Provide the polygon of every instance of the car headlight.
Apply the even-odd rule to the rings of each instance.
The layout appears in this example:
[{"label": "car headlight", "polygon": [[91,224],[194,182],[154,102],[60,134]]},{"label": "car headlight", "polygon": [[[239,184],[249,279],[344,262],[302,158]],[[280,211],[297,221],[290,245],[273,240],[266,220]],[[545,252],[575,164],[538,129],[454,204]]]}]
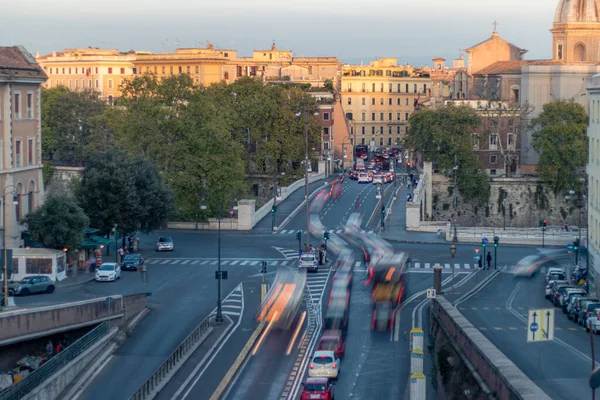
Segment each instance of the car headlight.
[{"label": "car headlight", "polygon": [[19,291],[23,288],[20,286],[19,286],[15,287],[16,292],[17,291]]}]

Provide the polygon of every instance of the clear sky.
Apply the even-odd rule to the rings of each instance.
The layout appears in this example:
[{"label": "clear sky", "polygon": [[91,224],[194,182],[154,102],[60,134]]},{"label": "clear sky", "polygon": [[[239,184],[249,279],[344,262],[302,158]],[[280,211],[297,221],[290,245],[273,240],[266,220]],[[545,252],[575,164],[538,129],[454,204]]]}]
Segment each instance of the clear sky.
[{"label": "clear sky", "polygon": [[11,2],[9,7],[0,7],[0,45],[22,44],[32,53],[38,51],[42,54],[69,48],[92,46],[126,51],[132,49],[159,52],[171,51],[176,47],[205,46],[208,41],[220,48],[234,48],[241,55],[251,55],[251,50],[269,48],[274,39],[278,48],[293,50],[296,56],[338,56],[343,62],[365,62],[376,57],[397,57],[400,63],[408,62],[419,65],[429,62],[434,55],[451,59],[457,57],[459,49],[469,47],[489,37],[493,29],[492,23],[497,20],[499,36],[528,51],[526,59],[551,58],[551,28],[558,0],[336,0],[231,0],[225,1],[203,0],[53,0],[0,0],[0,4]]}]

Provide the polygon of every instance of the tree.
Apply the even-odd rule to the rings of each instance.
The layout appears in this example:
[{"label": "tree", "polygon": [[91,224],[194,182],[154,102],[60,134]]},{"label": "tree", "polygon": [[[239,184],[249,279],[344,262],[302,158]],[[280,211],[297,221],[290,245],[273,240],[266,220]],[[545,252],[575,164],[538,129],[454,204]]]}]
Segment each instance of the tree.
[{"label": "tree", "polygon": [[43,89],[42,95],[43,147],[47,157],[55,161],[63,161],[71,163],[78,163],[86,161],[89,155],[89,148],[95,146],[94,130],[96,127],[92,121],[98,116],[102,116],[107,105],[99,96],[98,92],[89,90],[77,91],[70,91],[64,87],[60,86],[52,89]]},{"label": "tree", "polygon": [[[527,104],[523,105],[518,103],[498,102],[489,102],[491,106],[485,107],[478,111],[482,118],[486,135],[498,135],[497,144],[503,160],[505,170],[508,177],[512,177],[512,166],[517,164],[519,160],[520,148],[519,144],[522,132],[526,127],[522,123],[533,110],[533,106]],[[501,131],[507,132],[506,138],[501,135]]]},{"label": "tree", "polygon": [[550,188],[556,194],[562,191],[571,190],[578,191],[582,189],[582,178],[588,158],[588,141],[586,135],[588,119],[585,109],[580,104],[570,100],[562,100],[544,104],[542,111],[538,117],[534,118],[531,122],[533,133],[532,143],[534,148],[540,155],[538,169],[542,182]]},{"label": "tree", "polygon": [[[480,123],[480,119],[475,110],[467,105],[457,106],[450,104],[438,109],[423,109],[413,113],[409,121],[409,132],[405,138],[404,145],[422,154],[425,160],[432,161],[437,169],[456,172],[457,187],[464,199],[468,201],[474,200],[480,203],[488,203],[490,190],[489,179],[480,169],[479,162],[472,149],[472,135]],[[456,163],[457,169],[453,170]]]},{"label": "tree", "polygon": [[112,149],[103,153],[99,153],[89,162],[84,171],[82,180],[76,191],[80,204],[90,219],[91,226],[100,229],[103,234],[108,234],[115,225],[122,235],[127,235],[137,231],[148,232],[165,226],[172,207],[171,191],[166,188],[156,165],[152,162],[140,157],[131,158],[124,150]]},{"label": "tree", "polygon": [[330,92],[333,93],[335,89],[334,86],[333,81],[330,79],[326,79],[324,83],[324,88],[325,90]]},{"label": "tree", "polygon": [[81,246],[84,236],[85,228],[89,226],[89,219],[85,214],[82,208],[77,204],[76,200],[72,195],[64,194],[53,194],[48,197],[43,205],[34,211],[27,214],[22,222],[31,234],[31,239],[42,243],[45,247],[55,249],[61,249],[78,250]]}]

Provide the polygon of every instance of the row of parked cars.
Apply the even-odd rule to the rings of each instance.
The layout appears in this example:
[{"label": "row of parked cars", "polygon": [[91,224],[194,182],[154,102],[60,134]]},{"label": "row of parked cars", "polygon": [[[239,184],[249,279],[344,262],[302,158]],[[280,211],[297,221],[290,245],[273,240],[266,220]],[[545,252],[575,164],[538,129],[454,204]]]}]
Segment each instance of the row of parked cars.
[{"label": "row of parked cars", "polygon": [[590,329],[596,334],[600,332],[600,299],[588,296],[588,294],[584,287],[580,284],[588,274],[586,268],[577,267],[573,272],[570,282],[563,268],[550,268],[547,273],[546,280],[545,295],[556,307],[561,308],[570,320],[584,327],[589,331]]}]

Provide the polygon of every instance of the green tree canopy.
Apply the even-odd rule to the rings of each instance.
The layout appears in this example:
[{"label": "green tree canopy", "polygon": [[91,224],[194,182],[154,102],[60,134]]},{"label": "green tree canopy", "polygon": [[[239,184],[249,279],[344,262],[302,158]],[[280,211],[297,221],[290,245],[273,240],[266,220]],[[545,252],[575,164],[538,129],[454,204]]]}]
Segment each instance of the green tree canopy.
[{"label": "green tree canopy", "polygon": [[78,91],[70,91],[62,86],[49,89],[42,89],[42,119],[43,149],[45,157],[57,161],[73,163],[85,162],[98,145],[96,141],[95,130],[99,127],[97,118],[102,117],[107,105],[99,96],[97,92],[88,90]]},{"label": "green tree canopy", "polygon": [[555,194],[567,190],[581,191],[582,179],[588,158],[588,141],[586,135],[588,118],[584,107],[572,100],[562,100],[544,104],[542,111],[539,116],[533,119],[531,123],[533,130],[533,146],[540,156],[538,168],[542,182],[550,188]]},{"label": "green tree canopy", "polygon": [[432,161],[439,170],[452,171],[456,160],[457,169],[456,174],[458,190],[466,201],[474,200],[484,204],[488,201],[490,192],[489,179],[480,169],[479,162],[473,151],[472,135],[480,124],[480,119],[476,112],[471,107],[464,105],[456,106],[451,104],[438,109],[425,108],[412,114],[409,121],[409,131],[404,140],[404,145],[422,154],[425,160]]},{"label": "green tree canopy", "polygon": [[125,151],[114,149],[98,154],[87,165],[77,191],[79,202],[90,219],[91,226],[98,228],[105,234],[111,231],[115,225],[121,234],[126,235],[137,231],[148,232],[165,226],[169,214],[172,208],[171,192],[165,185],[156,165],[149,160],[139,157],[132,158]]},{"label": "green tree canopy", "polygon": [[22,223],[26,226],[31,235],[32,240],[40,242],[47,248],[76,250],[80,248],[84,237],[84,232],[89,224],[89,219],[85,214],[82,208],[77,204],[76,200],[72,195],[64,194],[51,194],[42,206],[26,215]]}]

